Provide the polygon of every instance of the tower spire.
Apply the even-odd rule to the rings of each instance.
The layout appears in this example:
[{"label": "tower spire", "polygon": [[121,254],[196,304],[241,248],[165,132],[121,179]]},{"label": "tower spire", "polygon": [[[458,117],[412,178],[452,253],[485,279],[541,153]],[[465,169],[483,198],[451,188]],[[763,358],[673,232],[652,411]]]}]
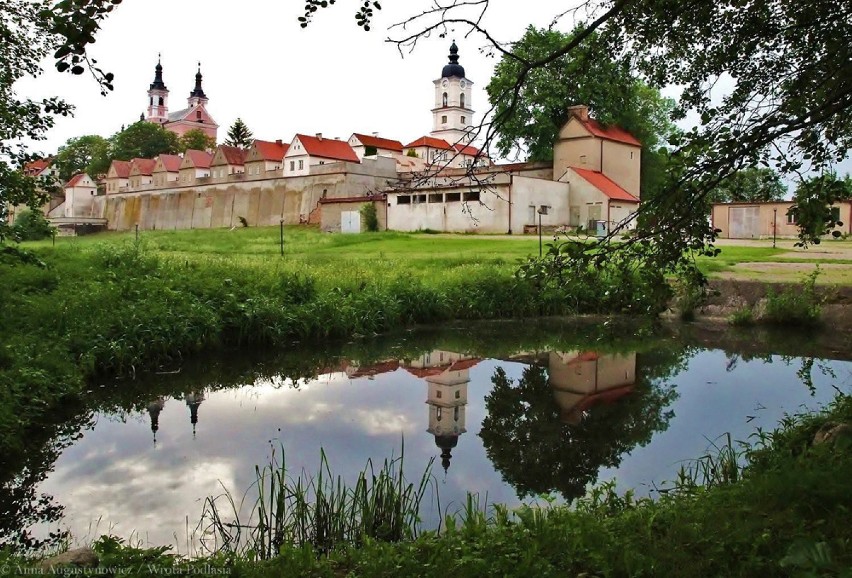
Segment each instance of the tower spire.
[{"label": "tower spire", "polygon": [[155,77],[148,90],[167,90],[167,89],[164,83],[162,74],[163,70],[161,63],[161,55],[162,54],[158,53],[158,60],[157,64],[155,68]]},{"label": "tower spire", "polygon": [[190,93],[190,98],[201,98],[205,99],[207,98],[203,90],[202,85],[202,81],[203,77],[201,71],[201,64],[199,60],[197,73],[195,77],[195,86],[194,90]]}]

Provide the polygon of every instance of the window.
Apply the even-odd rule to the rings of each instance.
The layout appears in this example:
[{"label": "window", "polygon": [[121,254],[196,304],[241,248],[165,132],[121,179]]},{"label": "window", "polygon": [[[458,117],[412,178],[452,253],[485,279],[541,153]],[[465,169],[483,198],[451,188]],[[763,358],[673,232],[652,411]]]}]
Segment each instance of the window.
[{"label": "window", "polygon": [[442,115],[441,120],[442,124],[447,124],[448,120],[448,118],[446,115]]},{"label": "window", "polygon": [[835,222],[841,221],[840,220],[840,208],[838,207],[832,207],[830,208],[831,212],[831,219]]},{"label": "window", "polygon": [[150,97],[150,105],[153,106],[153,97]]},{"label": "window", "polygon": [[164,104],[164,99],[161,95],[161,97],[159,97],[158,102],[159,106],[163,106]]},{"label": "window", "polygon": [[436,410],[436,417],[437,421],[441,421],[442,417],[442,409],[441,407],[437,407]]},{"label": "window", "polygon": [[460,391],[456,390],[455,393],[455,399],[460,399],[461,395],[460,396]]},{"label": "window", "polygon": [[796,212],[791,209],[791,210],[788,211],[787,216],[787,224],[792,225],[798,224],[797,223],[797,216]]},{"label": "window", "polygon": [[442,391],[440,390],[436,390],[436,397],[437,399],[441,399],[442,397]]},{"label": "window", "polygon": [[465,94],[463,93],[461,93],[460,98],[460,106],[461,108],[465,108]]},{"label": "window", "polygon": [[458,421],[459,419],[459,408],[457,405],[454,409],[454,421]]},{"label": "window", "polygon": [[448,105],[448,94],[445,92],[444,91],[442,98],[442,105],[443,107],[447,107]]},{"label": "window", "polygon": [[298,162],[298,166],[299,170],[303,170],[304,166],[304,162],[303,160],[299,160]]},{"label": "window", "polygon": [[290,171],[291,171],[295,170],[295,161],[290,161]]},{"label": "window", "polygon": [[409,204],[411,203],[411,197],[408,195],[401,195],[397,196],[397,203],[398,205]]},{"label": "window", "polygon": [[426,203],[427,195],[425,194],[421,194],[417,195],[413,195],[413,202],[418,204],[422,203]]},{"label": "window", "polygon": [[460,121],[462,125],[466,124],[466,118],[465,116],[461,116]]},{"label": "window", "polygon": [[461,194],[459,193],[447,193],[445,197],[445,201],[448,202],[457,202],[461,200]]},{"label": "window", "polygon": [[377,147],[373,146],[365,146],[365,150],[364,155],[367,156],[376,156],[377,154]]},{"label": "window", "polygon": [[480,199],[480,192],[478,191],[468,191],[470,192],[465,192],[463,196],[464,201],[479,201]]},{"label": "window", "polygon": [[443,201],[443,195],[439,193],[440,194],[429,194],[428,197],[428,202],[431,203],[442,203]]},{"label": "window", "polygon": [[580,163],[583,165],[585,165],[587,161],[587,156],[585,155],[580,155]]},{"label": "window", "polygon": [[201,110],[197,110],[196,113],[196,117],[197,119],[201,119],[202,117],[202,112]]},{"label": "window", "polygon": [[634,157],[634,152],[631,151],[630,154],[630,159],[633,159]]}]

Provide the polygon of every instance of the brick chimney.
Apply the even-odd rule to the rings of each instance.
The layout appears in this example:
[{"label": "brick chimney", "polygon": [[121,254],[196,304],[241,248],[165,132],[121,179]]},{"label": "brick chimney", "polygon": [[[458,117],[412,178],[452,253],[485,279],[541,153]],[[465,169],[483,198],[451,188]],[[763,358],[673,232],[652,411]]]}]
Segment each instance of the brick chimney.
[{"label": "brick chimney", "polygon": [[280,145],[284,144],[283,143],[282,139],[276,139],[276,144]]},{"label": "brick chimney", "polygon": [[582,121],[588,121],[589,117],[588,110],[588,105],[581,105],[568,106],[569,119],[572,115],[576,117]]},{"label": "brick chimney", "polygon": [[323,138],[322,133],[316,133],[316,138],[321,141]]}]

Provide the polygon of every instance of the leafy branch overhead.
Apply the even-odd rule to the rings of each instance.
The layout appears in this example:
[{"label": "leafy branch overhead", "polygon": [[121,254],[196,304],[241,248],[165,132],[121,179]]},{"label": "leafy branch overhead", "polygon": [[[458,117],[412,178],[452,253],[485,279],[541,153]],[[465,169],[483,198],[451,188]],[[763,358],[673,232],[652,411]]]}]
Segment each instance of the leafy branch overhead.
[{"label": "leafy branch overhead", "polygon": [[[374,10],[381,10],[381,6],[379,2],[375,1],[365,0],[358,10],[355,14],[356,23],[366,31],[370,31]],[[321,8],[326,8],[336,3],[336,0],[307,0],[304,15],[298,18],[301,27],[306,28],[312,20],[313,15]]]}]

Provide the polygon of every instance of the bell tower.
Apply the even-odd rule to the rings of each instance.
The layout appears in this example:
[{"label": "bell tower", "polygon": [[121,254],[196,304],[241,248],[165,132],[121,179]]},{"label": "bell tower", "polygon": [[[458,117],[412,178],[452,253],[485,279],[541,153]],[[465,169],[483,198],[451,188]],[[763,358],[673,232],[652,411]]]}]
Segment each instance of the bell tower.
[{"label": "bell tower", "polygon": [[206,105],[209,101],[204,92],[202,86],[202,81],[201,64],[199,61],[197,74],[195,76],[195,87],[188,99],[188,105],[190,109],[198,105]]},{"label": "bell tower", "polygon": [[453,42],[450,48],[448,64],[443,67],[441,77],[433,82],[435,89],[435,106],[432,110],[433,116],[433,128],[430,136],[442,139],[453,145],[457,144],[466,145],[472,140],[472,121],[474,112],[471,107],[472,82],[465,77],[465,69],[460,65],[457,45]]},{"label": "bell tower", "polygon": [[159,124],[165,124],[168,120],[168,98],[169,92],[163,81],[161,60],[158,54],[158,62],[155,68],[155,79],[150,85],[148,92],[149,101],[147,121]]}]

